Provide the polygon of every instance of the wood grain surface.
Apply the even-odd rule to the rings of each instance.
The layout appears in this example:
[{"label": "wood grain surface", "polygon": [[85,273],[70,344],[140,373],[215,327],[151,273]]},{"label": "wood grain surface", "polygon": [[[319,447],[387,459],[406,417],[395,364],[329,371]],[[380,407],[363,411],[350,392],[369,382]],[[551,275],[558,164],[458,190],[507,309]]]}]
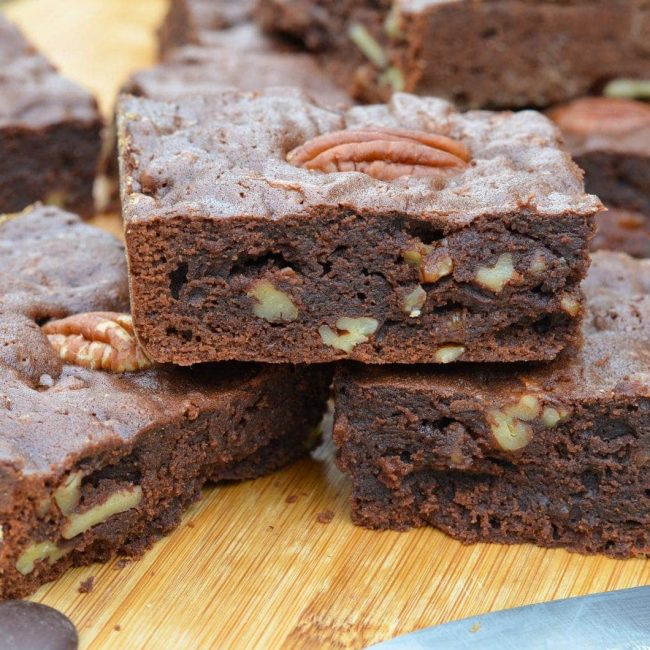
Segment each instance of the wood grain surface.
[{"label": "wood grain surface", "polygon": [[[83,648],[139,648],[360,648],[411,630],[508,607],[605,590],[650,584],[650,560],[618,561],[522,546],[477,545],[466,547],[433,530],[421,529],[406,533],[378,533],[352,527],[348,513],[349,485],[333,466],[330,449],[321,449],[316,457],[266,479],[207,490],[202,501],[187,513],[180,528],[156,545],[143,559],[123,566],[117,562],[75,570],[39,590],[33,599],[63,610],[79,628]],[[95,92],[103,109],[109,113],[117,87],[130,71],[154,61],[154,31],[165,10],[162,0],[15,0],[1,6],[67,74]],[[98,225],[117,232],[121,231],[117,215],[96,218]],[[95,576],[93,592],[80,595],[77,587],[90,576]],[[318,523],[317,515],[327,510],[335,513],[331,523]]]}]

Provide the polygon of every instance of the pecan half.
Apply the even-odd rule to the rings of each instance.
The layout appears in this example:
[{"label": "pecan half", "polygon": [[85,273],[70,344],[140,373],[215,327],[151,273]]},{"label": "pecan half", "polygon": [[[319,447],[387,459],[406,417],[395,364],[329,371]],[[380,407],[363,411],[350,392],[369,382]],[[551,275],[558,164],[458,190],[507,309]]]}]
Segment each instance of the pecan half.
[{"label": "pecan half", "polygon": [[342,130],[318,136],[289,152],[286,158],[292,165],[327,173],[351,171],[362,172],[379,180],[389,181],[404,176],[436,176],[461,169],[470,161],[470,153],[463,144],[446,136],[421,131],[378,127],[355,130]]},{"label": "pecan half", "polygon": [[549,111],[549,116],[563,131],[580,135],[600,134],[607,135],[616,135],[650,127],[650,106],[641,102],[631,100],[601,97],[583,98]]},{"label": "pecan half", "polygon": [[41,327],[57,353],[66,362],[94,370],[99,369],[118,373],[139,371],[147,368],[152,364],[137,343],[134,333],[131,315],[109,312],[91,312],[74,315],[60,320],[50,321]]}]

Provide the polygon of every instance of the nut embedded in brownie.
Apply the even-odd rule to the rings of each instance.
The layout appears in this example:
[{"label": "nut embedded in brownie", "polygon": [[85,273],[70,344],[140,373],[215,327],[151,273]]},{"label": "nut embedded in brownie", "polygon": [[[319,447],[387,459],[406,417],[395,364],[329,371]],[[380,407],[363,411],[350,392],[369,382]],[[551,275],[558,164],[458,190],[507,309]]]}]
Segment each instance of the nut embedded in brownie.
[{"label": "nut embedded in brownie", "polygon": [[462,365],[443,372],[431,367],[394,368],[343,367],[335,380],[335,414],[334,437],[339,468],[352,479],[352,518],[357,524],[372,528],[405,530],[414,526],[434,525],[463,542],[531,543],[589,553],[602,553],[616,557],[645,556],[650,552],[650,260],[635,260],[622,253],[597,252],[586,284],[587,301],[583,349],[570,352],[551,364],[522,367]]},{"label": "nut embedded in brownie", "polygon": [[557,130],[539,113],[459,113],[445,101],[397,93],[388,104],[337,111],[321,108],[299,93],[278,89],[254,94],[231,91],[172,103],[124,97],[118,109],[123,202],[131,277],[132,307],[138,338],[151,358],[183,365],[227,359],[306,363],[353,359],[368,363],[550,360],[579,337],[581,295],[579,286],[588,266],[587,247],[600,201],[584,193],[581,172],[559,146]]},{"label": "nut embedded in brownie", "polygon": [[202,487],[207,481],[237,480],[261,476],[306,455],[318,438],[313,433],[325,409],[332,372],[324,365],[318,368],[232,364],[186,369],[151,364],[136,343],[128,310],[127,272],[122,244],[110,235],[81,223],[78,217],[53,208],[36,207],[21,214],[0,218],[0,353],[0,529],[3,535],[0,550],[0,598],[24,596],[69,568],[109,559],[117,554],[138,555],[178,524],[184,508],[200,497]]},{"label": "nut embedded in brownie", "polygon": [[89,217],[94,211],[92,191],[101,147],[100,135],[102,123],[96,102],[90,94],[75,84],[63,78],[55,69],[0,12],[0,91],[2,98],[0,109],[0,213],[17,211],[34,202],[40,201],[66,207]]},{"label": "nut embedded in brownie", "polygon": [[284,33],[301,40],[308,48],[320,51],[336,79],[356,98],[366,101],[384,100],[395,90],[448,98],[463,107],[506,108],[536,106],[541,107],[587,94],[600,85],[615,77],[646,78],[650,64],[650,7],[637,0],[482,0],[363,0],[259,0],[256,16],[267,31]]}]

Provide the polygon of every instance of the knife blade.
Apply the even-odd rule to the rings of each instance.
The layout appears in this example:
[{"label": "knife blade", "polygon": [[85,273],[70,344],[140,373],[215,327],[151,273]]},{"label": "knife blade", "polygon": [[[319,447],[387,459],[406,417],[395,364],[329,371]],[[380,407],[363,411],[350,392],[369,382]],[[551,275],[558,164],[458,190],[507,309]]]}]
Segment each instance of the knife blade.
[{"label": "knife blade", "polygon": [[371,646],[383,650],[477,650],[619,650],[650,650],[650,586],[646,586],[554,601],[495,612],[460,620],[421,630]]}]

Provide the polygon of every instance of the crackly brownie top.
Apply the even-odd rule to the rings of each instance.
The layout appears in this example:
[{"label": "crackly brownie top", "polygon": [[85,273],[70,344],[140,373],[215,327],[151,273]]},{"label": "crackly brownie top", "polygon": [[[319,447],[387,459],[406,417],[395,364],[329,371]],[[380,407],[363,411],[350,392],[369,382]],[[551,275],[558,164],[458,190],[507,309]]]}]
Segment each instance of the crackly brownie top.
[{"label": "crackly brownie top", "polygon": [[586,311],[583,325],[584,345],[582,349],[567,351],[559,360],[549,364],[516,364],[507,368],[475,364],[437,369],[426,369],[422,367],[384,369],[358,366],[354,379],[360,383],[394,385],[427,390],[434,386],[436,390],[448,395],[472,395],[489,406],[495,403],[510,403],[517,396],[525,393],[545,395],[567,404],[574,400],[606,401],[615,396],[629,395],[650,398],[650,259],[639,260],[619,252],[599,251],[592,254],[592,265],[584,285],[586,297]]},{"label": "crackly brownie top", "polygon": [[[597,198],[584,193],[582,173],[558,144],[558,131],[546,117],[532,111],[494,113],[477,111],[462,114],[446,101],[397,93],[387,105],[355,107],[343,112],[321,108],[299,92],[276,88],[258,94],[230,92],[176,103],[124,97],[117,112],[125,174],[123,179],[124,209],[127,221],[150,217],[199,216],[222,218],[241,216],[274,219],[297,215],[317,215],[324,210],[351,210],[360,213],[398,213],[417,218],[443,219],[450,228],[461,227],[484,215],[507,215],[524,211],[543,216],[570,214],[591,215],[601,207]],[[416,130],[448,136],[469,150],[470,163],[446,177],[403,177],[387,182],[356,171],[326,173],[292,165],[287,159],[287,153],[320,135],[363,128]],[[379,158],[391,158],[383,148]]]},{"label": "crackly brownie top", "polygon": [[0,289],[0,466],[7,464],[25,472],[63,472],[74,459],[98,447],[129,439],[143,429],[167,423],[173,425],[204,410],[216,408],[232,398],[238,389],[254,386],[259,368],[232,366],[218,370],[193,369],[189,370],[157,366],[141,372],[117,374],[62,363],[39,326],[48,320],[89,311],[124,311],[128,309],[127,274],[122,244],[111,235],[82,223],[78,217],[50,207],[35,207],[19,214],[0,218],[0,275],[3,279]]},{"label": "crackly brownie top", "polygon": [[18,29],[0,13],[0,128],[15,127],[41,127],[67,120],[77,120],[93,122],[99,119],[95,101],[89,93],[61,76],[53,66],[29,43]]},{"label": "crackly brownie top", "polygon": [[347,95],[334,84],[322,71],[312,56],[307,54],[276,51],[242,53],[221,47],[186,46],[177,49],[163,62],[149,69],[136,72],[124,88],[124,92],[159,100],[175,100],[193,96],[206,96],[227,88],[256,91],[272,86],[289,84],[301,88],[319,103],[330,106],[346,105],[351,103]]}]

